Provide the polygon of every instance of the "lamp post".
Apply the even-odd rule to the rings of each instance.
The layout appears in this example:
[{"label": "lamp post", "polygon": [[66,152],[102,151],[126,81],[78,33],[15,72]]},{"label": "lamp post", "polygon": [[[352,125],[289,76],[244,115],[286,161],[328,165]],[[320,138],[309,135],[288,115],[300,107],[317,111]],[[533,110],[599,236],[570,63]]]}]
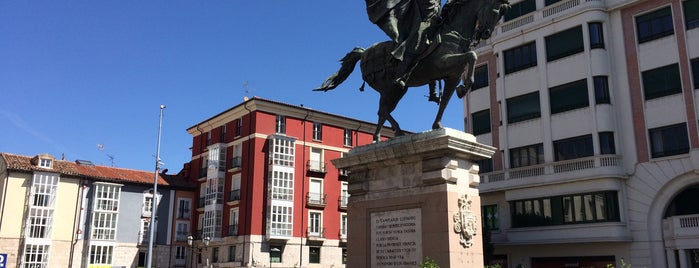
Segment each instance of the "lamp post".
[{"label": "lamp post", "polygon": [[157,191],[159,173],[160,171],[160,147],[162,126],[163,110],[167,107],[164,105],[160,105],[159,125],[158,127],[157,146],[156,155],[154,180],[153,191],[153,196],[151,200],[151,214],[149,226],[149,238],[146,267],[151,268],[152,263],[153,249],[154,238],[155,228],[156,211],[157,201],[156,202],[157,197],[158,189]]},{"label": "lamp post", "polygon": [[203,251],[203,250],[209,246],[211,239],[209,236],[202,238],[202,242],[203,246],[196,247],[194,243],[194,237],[190,235],[190,236],[187,237],[187,241],[188,245],[190,248],[191,252],[190,263],[190,267],[194,267],[194,259],[195,249],[198,255],[199,254]]}]

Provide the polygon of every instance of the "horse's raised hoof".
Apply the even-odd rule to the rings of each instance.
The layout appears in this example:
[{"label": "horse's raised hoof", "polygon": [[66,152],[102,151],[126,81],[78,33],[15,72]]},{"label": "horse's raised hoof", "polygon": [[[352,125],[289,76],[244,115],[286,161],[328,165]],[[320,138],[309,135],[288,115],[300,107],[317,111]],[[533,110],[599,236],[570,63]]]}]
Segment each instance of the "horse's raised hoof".
[{"label": "horse's raised hoof", "polygon": [[456,89],[456,93],[458,98],[461,99],[466,95],[467,91],[466,87],[462,85],[458,85]]},{"label": "horse's raised hoof", "polygon": [[430,94],[428,98],[429,103],[430,102],[434,102],[438,104],[439,104],[440,100],[438,96],[435,94]]}]

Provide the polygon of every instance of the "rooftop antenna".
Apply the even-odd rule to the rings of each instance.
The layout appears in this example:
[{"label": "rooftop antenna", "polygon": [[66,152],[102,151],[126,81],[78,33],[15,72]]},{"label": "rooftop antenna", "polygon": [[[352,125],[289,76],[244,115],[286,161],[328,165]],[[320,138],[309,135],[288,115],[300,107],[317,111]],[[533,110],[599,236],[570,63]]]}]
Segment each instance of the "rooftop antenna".
[{"label": "rooftop antenna", "polygon": [[255,90],[256,89],[250,89],[249,86],[249,82],[247,81],[246,80],[243,84],[243,89],[245,93],[244,97],[244,101],[246,101],[250,99],[248,96],[253,93],[251,92]]},{"label": "rooftop antenna", "polygon": [[[108,154],[105,153],[109,160],[111,166],[114,167],[115,158],[114,155]],[[104,151],[105,146],[102,144],[97,144],[97,149],[100,151]]]}]

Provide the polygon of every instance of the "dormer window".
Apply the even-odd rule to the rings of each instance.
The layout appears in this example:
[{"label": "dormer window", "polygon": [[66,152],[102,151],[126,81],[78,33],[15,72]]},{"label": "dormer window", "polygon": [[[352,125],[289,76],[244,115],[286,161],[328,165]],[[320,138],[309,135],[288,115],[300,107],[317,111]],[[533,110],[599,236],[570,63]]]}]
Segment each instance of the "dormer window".
[{"label": "dormer window", "polygon": [[41,158],[39,162],[39,166],[43,168],[51,168],[52,166],[52,159],[45,158]]},{"label": "dormer window", "polygon": [[42,168],[51,169],[54,161],[55,159],[52,155],[48,154],[39,154],[32,158],[30,162],[34,166],[36,166]]}]

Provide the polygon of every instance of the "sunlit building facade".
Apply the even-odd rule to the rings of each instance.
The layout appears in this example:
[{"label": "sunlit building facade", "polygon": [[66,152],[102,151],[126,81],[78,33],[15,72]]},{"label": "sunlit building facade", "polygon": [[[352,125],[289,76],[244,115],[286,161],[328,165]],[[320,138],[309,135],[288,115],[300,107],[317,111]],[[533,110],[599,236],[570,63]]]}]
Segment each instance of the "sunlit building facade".
[{"label": "sunlit building facade", "polygon": [[524,0],[511,2],[512,8],[497,28],[495,36],[476,47],[479,55],[473,90],[464,98],[466,129],[477,137],[478,141],[499,148],[493,159],[480,162],[482,204],[484,229],[490,232],[488,239],[495,249],[485,257],[491,263],[499,263],[506,267],[604,267],[608,264],[630,263],[634,267],[699,267],[699,141],[697,122],[699,110],[698,86],[699,58],[699,1],[571,0]]},{"label": "sunlit building facade", "polygon": [[[344,267],[347,238],[347,173],[334,167],[330,161],[341,156],[355,146],[371,143],[375,124],[310,109],[255,97],[194,125],[187,130],[193,137],[191,161],[188,165],[190,181],[199,183],[195,225],[198,231],[193,235],[197,256],[191,260],[196,265],[207,265],[218,267]],[[202,238],[211,238],[210,244],[204,248]]]},{"label": "sunlit building facade", "polygon": [[156,200],[156,230],[154,244],[153,264],[158,267],[172,267],[176,260],[170,257],[172,236],[174,197],[181,193],[193,192],[192,186],[174,176],[158,174],[158,193],[153,192],[154,172],[142,171],[95,165],[88,161],[80,160],[73,162],[58,159],[48,154],[41,154],[33,157],[0,152],[0,252],[7,254],[7,267],[33,268],[38,267],[144,267],[146,261],[151,219],[152,199]]}]

